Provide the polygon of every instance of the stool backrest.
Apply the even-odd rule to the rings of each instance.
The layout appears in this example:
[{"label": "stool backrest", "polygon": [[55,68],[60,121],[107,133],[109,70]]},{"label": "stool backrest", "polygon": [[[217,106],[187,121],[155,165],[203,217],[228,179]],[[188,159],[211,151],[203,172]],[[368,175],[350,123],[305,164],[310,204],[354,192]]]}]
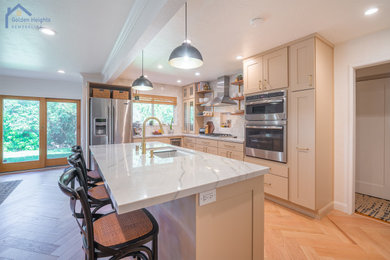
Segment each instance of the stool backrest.
[{"label": "stool backrest", "polygon": [[88,183],[87,170],[84,168],[80,158],[80,153],[72,153],[74,154],[70,155],[67,159],[70,166],[75,168],[79,168],[79,169],[81,173],[81,177],[80,186],[83,186],[86,191],[88,191]]},{"label": "stool backrest", "polygon": [[[92,220],[92,215],[86,192],[82,184],[76,189],[71,187],[71,183],[75,180],[79,182],[82,181],[82,176],[81,169],[77,167],[70,167],[61,175],[58,181],[58,184],[62,192],[70,198],[70,206],[72,213],[76,220],[78,226],[82,235],[83,241],[83,249],[88,257],[87,259],[95,259],[93,227]],[[81,205],[80,209],[78,210],[77,204]]]},{"label": "stool backrest", "polygon": [[85,159],[83,155],[83,151],[81,146],[80,145],[76,145],[72,147],[72,152],[74,153],[78,153],[80,154],[80,158],[82,165],[82,166],[86,171],[87,169]]}]

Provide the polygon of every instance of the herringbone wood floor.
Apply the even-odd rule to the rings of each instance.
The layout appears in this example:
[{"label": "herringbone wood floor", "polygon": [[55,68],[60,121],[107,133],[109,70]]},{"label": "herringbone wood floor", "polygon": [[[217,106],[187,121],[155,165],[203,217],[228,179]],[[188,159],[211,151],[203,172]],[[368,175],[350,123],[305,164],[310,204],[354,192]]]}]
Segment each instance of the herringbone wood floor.
[{"label": "herringbone wood floor", "polygon": [[[23,179],[23,181],[5,201],[0,206],[0,259],[84,259],[81,248],[81,238],[74,220],[70,213],[68,198],[61,193],[57,185],[57,180],[62,171],[58,169],[43,171],[0,176],[0,181]],[[336,211],[320,220],[314,220],[282,207],[269,201],[265,201],[265,259],[298,259],[390,259],[390,225],[357,215],[350,216]]]},{"label": "herringbone wood floor", "polygon": [[315,220],[280,206],[270,201],[265,201],[265,260],[310,259],[349,259],[353,260],[386,259],[390,259],[390,225],[373,219],[355,214],[351,216],[335,210],[325,217],[320,220]]}]

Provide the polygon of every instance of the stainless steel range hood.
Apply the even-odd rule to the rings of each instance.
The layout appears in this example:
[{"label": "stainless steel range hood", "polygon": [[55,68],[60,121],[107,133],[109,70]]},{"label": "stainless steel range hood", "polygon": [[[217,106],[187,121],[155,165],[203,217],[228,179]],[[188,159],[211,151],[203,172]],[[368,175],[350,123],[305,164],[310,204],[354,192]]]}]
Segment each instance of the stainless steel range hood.
[{"label": "stainless steel range hood", "polygon": [[229,94],[230,80],[229,76],[221,76],[223,77],[219,77],[217,81],[217,88],[221,86],[223,86],[224,91],[222,96],[219,96],[215,98],[209,103],[206,105],[209,105],[219,107],[226,106],[237,105],[237,103],[233,100],[231,100]]}]

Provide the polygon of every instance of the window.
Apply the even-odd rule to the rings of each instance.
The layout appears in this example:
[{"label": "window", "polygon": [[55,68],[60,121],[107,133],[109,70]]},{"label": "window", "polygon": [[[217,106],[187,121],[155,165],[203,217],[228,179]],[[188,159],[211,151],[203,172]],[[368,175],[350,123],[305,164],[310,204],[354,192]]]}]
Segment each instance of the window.
[{"label": "window", "polygon": [[147,117],[154,116],[160,119],[163,124],[170,124],[173,118],[175,122],[175,109],[177,102],[177,97],[171,97],[151,95],[137,94],[139,95],[135,95],[133,106],[133,122],[143,122]]}]

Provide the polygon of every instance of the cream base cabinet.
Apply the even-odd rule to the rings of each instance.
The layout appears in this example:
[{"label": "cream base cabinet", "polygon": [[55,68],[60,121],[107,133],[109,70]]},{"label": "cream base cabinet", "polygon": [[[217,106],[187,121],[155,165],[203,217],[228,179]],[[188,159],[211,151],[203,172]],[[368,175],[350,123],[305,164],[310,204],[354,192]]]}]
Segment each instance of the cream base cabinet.
[{"label": "cream base cabinet", "polygon": [[263,65],[263,61],[262,57],[259,57],[244,61],[243,65],[244,77],[244,94],[249,94],[261,91],[262,89],[262,81]]},{"label": "cream base cabinet", "polygon": [[315,96],[314,89],[310,90],[295,92],[290,93],[289,126],[289,133],[290,143],[289,147],[290,161],[290,174],[289,179],[290,193],[289,200],[295,203],[313,210],[315,210],[315,126]]}]

